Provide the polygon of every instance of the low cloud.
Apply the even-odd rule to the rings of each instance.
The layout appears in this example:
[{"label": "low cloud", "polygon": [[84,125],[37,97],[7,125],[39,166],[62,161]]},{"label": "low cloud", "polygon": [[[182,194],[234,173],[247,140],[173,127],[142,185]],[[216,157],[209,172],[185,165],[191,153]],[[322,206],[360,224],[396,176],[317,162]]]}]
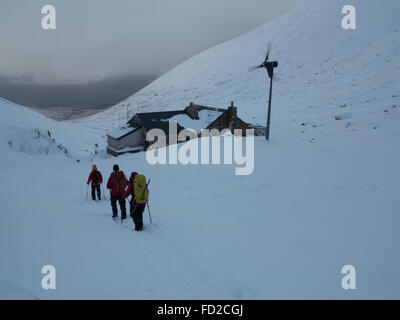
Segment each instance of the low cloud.
[{"label": "low cloud", "polygon": [[41,84],[78,84],[133,75],[148,75],[161,74],[195,54],[223,41],[233,38],[304,2],[306,0],[248,0],[208,0],[198,1],[176,0],[163,1],[157,0],[136,1],[126,0],[109,1],[105,0],[70,1],[52,0],[57,12],[57,30],[45,31],[41,28],[41,7],[49,3],[43,0],[33,1],[2,0],[0,6],[1,17],[0,22],[0,37],[2,41],[2,52],[0,56],[0,74],[16,81]]},{"label": "low cloud", "polygon": [[157,77],[155,76],[127,76],[102,80],[83,84],[35,84],[8,78],[0,78],[0,96],[21,105],[40,108],[59,107],[90,108],[105,108],[113,105],[123,100],[144,87]]}]

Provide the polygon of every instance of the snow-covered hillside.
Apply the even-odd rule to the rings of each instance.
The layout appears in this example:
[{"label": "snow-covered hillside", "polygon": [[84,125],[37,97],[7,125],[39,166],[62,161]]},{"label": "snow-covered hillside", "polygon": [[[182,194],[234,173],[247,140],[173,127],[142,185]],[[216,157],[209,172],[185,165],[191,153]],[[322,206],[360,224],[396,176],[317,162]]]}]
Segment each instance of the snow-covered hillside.
[{"label": "snow-covered hillside", "polygon": [[[340,25],[342,0],[314,1],[240,38],[212,49],[189,60],[126,101],[105,112],[76,123],[59,123],[4,100],[0,101],[0,242],[0,298],[62,299],[66,298],[181,299],[247,299],[312,298],[321,299],[400,298],[399,215],[400,112],[398,32],[400,10],[398,1],[352,1],[357,8],[358,26],[357,31],[343,31]],[[267,143],[263,137],[255,138],[255,167],[252,176],[235,176],[235,165],[148,165],[145,153],[126,155],[116,158],[105,155],[105,132],[118,124],[119,113],[126,114],[126,105],[130,103],[131,112],[181,108],[192,102],[226,108],[232,99],[239,108],[239,115],[249,122],[264,123],[267,79],[263,71],[248,73],[248,67],[263,61],[267,40],[273,43],[272,58],[276,57],[280,62],[274,87],[272,140]],[[142,233],[132,232],[132,222],[117,223],[112,220],[109,201],[86,201],[86,179],[94,162],[107,180],[115,162],[128,175],[135,170],[152,179],[150,187],[150,207],[154,225],[150,224],[145,211],[145,229]],[[350,264],[357,269],[357,290],[343,290],[341,268]],[[57,272],[57,288],[53,291],[42,290],[43,265],[53,265]]]},{"label": "snow-covered hillside", "polygon": [[[383,3],[376,0],[355,0],[351,3],[357,10],[357,30],[344,30],[341,25],[342,15],[341,8],[349,2],[342,0],[312,0],[307,4],[238,38],[201,53],[175,68],[133,96],[104,112],[90,117],[90,121],[105,121],[126,119],[127,107],[132,116],[135,112],[182,109],[192,101],[199,104],[225,108],[234,100],[240,116],[247,122],[265,125],[268,83],[265,70],[249,71],[249,67],[260,64],[264,59],[268,41],[272,43],[271,59],[279,60],[273,94],[272,136],[279,136],[282,132],[275,134],[276,130],[289,131],[291,135],[302,130],[301,123],[316,127],[305,131],[305,139],[311,139],[311,132],[319,135],[332,134],[337,130],[355,130],[361,126],[371,128],[381,124],[380,119],[375,119],[375,115],[398,103],[400,98],[400,18],[399,14],[400,4],[399,0],[388,0]],[[347,119],[339,123],[334,123],[336,115]]]}]

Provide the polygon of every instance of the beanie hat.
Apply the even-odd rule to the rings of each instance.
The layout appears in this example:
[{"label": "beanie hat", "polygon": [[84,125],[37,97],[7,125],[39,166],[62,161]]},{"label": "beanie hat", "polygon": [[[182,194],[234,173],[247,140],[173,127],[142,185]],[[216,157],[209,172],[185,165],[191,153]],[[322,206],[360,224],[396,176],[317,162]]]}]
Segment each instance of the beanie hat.
[{"label": "beanie hat", "polygon": [[133,180],[134,178],[138,173],[136,172],[132,172],[130,178],[130,180]]},{"label": "beanie hat", "polygon": [[97,170],[97,169],[96,165],[93,165],[92,168],[93,170]]},{"label": "beanie hat", "polygon": [[119,167],[116,163],[113,167],[113,171],[115,172],[119,171]]}]

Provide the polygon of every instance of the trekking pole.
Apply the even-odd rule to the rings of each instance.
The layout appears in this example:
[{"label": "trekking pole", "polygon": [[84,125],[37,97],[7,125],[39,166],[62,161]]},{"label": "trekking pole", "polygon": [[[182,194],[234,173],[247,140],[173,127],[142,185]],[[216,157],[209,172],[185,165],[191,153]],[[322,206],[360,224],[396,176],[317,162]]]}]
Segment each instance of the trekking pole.
[{"label": "trekking pole", "polygon": [[150,221],[152,225],[152,219],[149,206],[148,202],[147,201],[147,206],[150,220]]},{"label": "trekking pole", "polygon": [[[144,200],[144,194],[147,189],[149,184],[150,184],[151,180],[151,178],[150,178],[142,195],[141,199]],[[146,202],[148,210],[151,224],[152,224],[152,220],[149,207],[148,202],[147,200],[147,204]]]}]

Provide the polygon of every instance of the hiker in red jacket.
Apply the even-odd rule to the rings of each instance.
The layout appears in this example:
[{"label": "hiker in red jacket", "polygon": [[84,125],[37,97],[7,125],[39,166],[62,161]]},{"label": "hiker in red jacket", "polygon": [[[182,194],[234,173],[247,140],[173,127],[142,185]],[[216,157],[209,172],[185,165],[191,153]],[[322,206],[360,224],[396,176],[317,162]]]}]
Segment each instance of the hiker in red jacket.
[{"label": "hiker in red jacket", "polygon": [[89,184],[91,182],[92,193],[91,191],[93,201],[96,201],[96,192],[97,190],[97,195],[99,200],[101,200],[101,193],[100,186],[103,182],[103,178],[101,172],[97,170],[97,169],[96,165],[93,165],[92,170],[88,178],[87,184]]},{"label": "hiker in red jacket", "polygon": [[125,176],[123,171],[120,171],[118,165],[113,165],[113,172],[110,177],[107,184],[107,188],[110,189],[111,198],[111,203],[113,214],[113,218],[116,218],[118,216],[117,201],[118,201],[120,206],[121,214],[122,219],[126,219],[126,211],[125,200],[124,196],[126,187],[128,182]]}]

